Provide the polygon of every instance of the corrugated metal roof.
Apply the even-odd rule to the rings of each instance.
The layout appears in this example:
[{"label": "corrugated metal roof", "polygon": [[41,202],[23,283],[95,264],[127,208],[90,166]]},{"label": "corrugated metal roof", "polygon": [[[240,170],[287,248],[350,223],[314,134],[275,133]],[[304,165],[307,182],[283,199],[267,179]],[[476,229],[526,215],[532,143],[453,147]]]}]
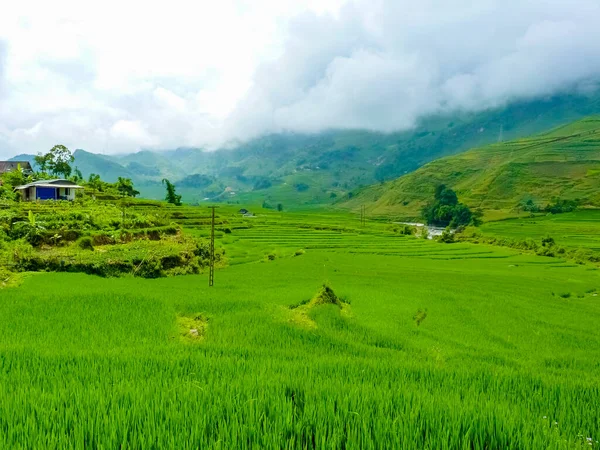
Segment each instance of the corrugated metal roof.
[{"label": "corrugated metal roof", "polygon": [[63,188],[82,189],[84,188],[71,181],[64,179],[52,179],[50,180],[40,180],[20,186],[15,187],[15,190],[19,190],[26,189],[30,187],[48,187]]},{"label": "corrugated metal roof", "polygon": [[31,172],[32,170],[31,164],[27,161],[0,161],[0,174],[3,173],[12,171],[17,170],[18,167],[21,166],[22,170]]}]

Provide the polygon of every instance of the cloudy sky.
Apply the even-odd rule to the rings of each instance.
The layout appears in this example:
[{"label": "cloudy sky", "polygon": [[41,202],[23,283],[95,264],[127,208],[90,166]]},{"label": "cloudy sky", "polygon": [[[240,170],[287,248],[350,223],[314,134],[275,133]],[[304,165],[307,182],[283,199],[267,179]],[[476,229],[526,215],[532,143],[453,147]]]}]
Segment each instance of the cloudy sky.
[{"label": "cloudy sky", "polygon": [[0,16],[0,157],[46,150],[58,143],[99,153],[133,152],[143,148],[165,149],[186,146],[215,147],[229,141],[247,139],[269,132],[287,131],[314,132],[327,128],[365,128],[388,131],[411,128],[420,117],[455,110],[481,110],[519,99],[543,96],[571,89],[595,90],[600,76],[600,2],[593,0],[210,0],[154,2],[130,0],[106,0],[102,2],[21,0],[4,4]]}]

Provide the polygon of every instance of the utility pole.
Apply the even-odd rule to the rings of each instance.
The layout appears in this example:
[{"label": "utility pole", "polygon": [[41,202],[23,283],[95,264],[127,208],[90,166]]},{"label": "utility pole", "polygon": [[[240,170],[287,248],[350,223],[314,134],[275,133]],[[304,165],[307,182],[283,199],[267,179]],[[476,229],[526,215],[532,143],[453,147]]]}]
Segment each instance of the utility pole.
[{"label": "utility pole", "polygon": [[503,124],[501,124],[500,129],[498,140],[499,143],[503,142]]},{"label": "utility pole", "polygon": [[121,228],[124,229],[125,227],[125,207],[124,196],[123,194],[121,198],[122,210],[122,224]]},{"label": "utility pole", "polygon": [[215,250],[214,241],[215,233],[214,235],[215,225],[215,210],[216,206],[210,206],[212,213],[211,228],[210,245],[209,268],[209,286],[214,286],[214,270],[215,256],[214,252]]}]

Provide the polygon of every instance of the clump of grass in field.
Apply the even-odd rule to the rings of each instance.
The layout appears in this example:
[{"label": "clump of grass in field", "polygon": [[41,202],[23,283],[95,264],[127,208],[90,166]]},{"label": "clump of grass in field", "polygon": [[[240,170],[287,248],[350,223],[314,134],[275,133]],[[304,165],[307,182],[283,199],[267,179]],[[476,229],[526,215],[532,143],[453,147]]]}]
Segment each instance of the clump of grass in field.
[{"label": "clump of grass in field", "polygon": [[563,292],[565,293],[561,293],[558,295],[562,298],[566,299],[571,297],[571,293],[569,292]]},{"label": "clump of grass in field", "polygon": [[309,304],[310,307],[320,306],[318,305],[333,304],[339,306],[341,309],[342,305],[341,302],[330,286],[323,284],[322,288],[319,291],[311,300]]},{"label": "clump of grass in field", "polygon": [[417,327],[426,319],[427,315],[427,309],[420,309],[414,314],[413,319]]},{"label": "clump of grass in field", "polygon": [[294,256],[300,256],[304,254],[305,254],[305,250],[303,249],[299,249],[295,251]]},{"label": "clump of grass in field", "polygon": [[309,299],[305,299],[289,306],[289,309],[295,309],[301,306],[308,304],[311,300]]},{"label": "clump of grass in field", "polygon": [[198,313],[190,315],[178,315],[176,319],[180,339],[187,342],[202,340],[205,336],[209,320],[207,316],[201,313]]},{"label": "clump of grass in field", "polygon": [[289,309],[293,311],[293,315],[290,320],[291,322],[310,328],[316,328],[316,323],[309,314],[314,308],[325,305],[335,305],[340,309],[340,313],[344,316],[349,316],[349,304],[338,297],[330,286],[323,284],[322,286],[312,299],[306,299],[289,306]]}]

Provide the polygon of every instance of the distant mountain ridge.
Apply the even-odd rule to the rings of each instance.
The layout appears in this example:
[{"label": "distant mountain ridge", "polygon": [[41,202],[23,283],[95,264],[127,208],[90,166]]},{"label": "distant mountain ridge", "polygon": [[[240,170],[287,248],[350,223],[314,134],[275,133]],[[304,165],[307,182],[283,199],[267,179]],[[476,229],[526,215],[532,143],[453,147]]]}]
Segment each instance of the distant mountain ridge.
[{"label": "distant mountain ridge", "polygon": [[341,203],[342,207],[358,210],[361,205],[366,205],[369,213],[375,215],[393,215],[406,218],[418,217],[422,206],[433,198],[435,187],[440,184],[446,184],[456,191],[461,201],[474,208],[507,210],[514,209],[530,201],[535,205],[543,207],[557,198],[564,200],[578,200],[581,205],[600,207],[600,115],[578,121],[530,138],[494,144],[436,160],[411,173],[384,184],[371,186],[361,190],[351,199]]},{"label": "distant mountain ridge", "polygon": [[94,172],[109,182],[120,176],[132,178],[144,197],[163,198],[164,190],[160,180],[167,178],[176,184],[185,202],[194,202],[209,198],[216,201],[233,201],[245,203],[282,203],[289,208],[331,203],[361,187],[390,180],[413,171],[435,159],[498,141],[523,137],[593,114],[600,113],[600,92],[593,96],[565,95],[538,100],[514,103],[506,107],[483,112],[431,118],[423,121],[414,130],[387,134],[361,130],[333,130],[311,135],[290,133],[274,134],[255,139],[232,148],[209,152],[196,148],[182,148],[161,152],[147,150],[125,155],[101,155],[79,150],[75,151],[75,165],[86,176]]}]

